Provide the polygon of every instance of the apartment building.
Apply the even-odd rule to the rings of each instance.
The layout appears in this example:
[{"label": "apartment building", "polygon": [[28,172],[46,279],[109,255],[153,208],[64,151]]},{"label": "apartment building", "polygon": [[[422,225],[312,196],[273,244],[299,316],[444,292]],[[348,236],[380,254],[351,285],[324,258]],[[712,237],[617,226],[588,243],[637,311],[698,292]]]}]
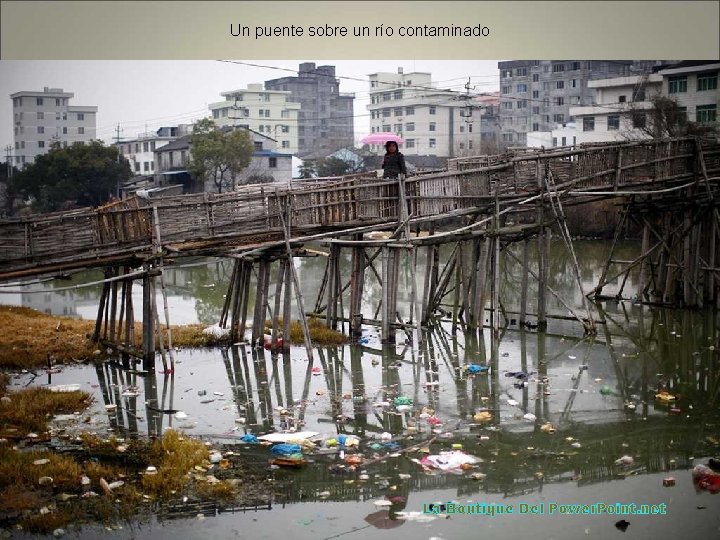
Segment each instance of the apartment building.
[{"label": "apartment building", "polygon": [[301,158],[311,154],[323,153],[327,155],[343,147],[352,147],[354,139],[354,93],[340,93],[340,81],[335,75],[335,66],[329,65],[318,66],[311,62],[300,63],[297,75],[265,81],[265,90],[290,91],[290,100],[301,105],[298,115],[298,153]]},{"label": "apartment building", "polygon": [[[402,67],[395,73],[380,72],[369,75],[370,104],[366,107],[370,112],[370,132],[391,132],[405,138],[400,150],[406,155],[430,155],[442,157],[454,157],[478,153],[481,146],[481,117],[484,106],[465,93],[437,88],[432,81],[431,74],[426,72],[404,73]],[[371,150],[379,152],[383,151],[382,145],[372,145]]]},{"label": "apartment building", "polygon": [[96,118],[98,107],[92,106],[70,105],[70,100],[74,97],[74,93],[65,91],[61,88],[46,87],[41,91],[20,91],[10,95],[13,105],[14,162],[17,167],[22,168],[35,160],[36,156],[46,153],[55,141],[65,147],[74,143],[84,143],[96,138]]},{"label": "apartment building", "polygon": [[167,127],[162,127],[153,132],[149,132],[139,133],[136,138],[116,143],[121,154],[129,161],[130,167],[134,174],[143,176],[154,175],[155,171],[155,151],[170,143],[176,139],[185,135],[191,134],[192,130],[192,125],[186,124],[181,124],[177,126]]},{"label": "apartment building", "polygon": [[686,112],[688,120],[699,123],[705,123],[718,125],[717,111],[720,104],[720,92],[718,88],[718,74],[720,70],[720,62],[696,61],[684,61],[667,67],[658,71],[658,75],[662,76],[662,89],[663,95],[676,99],[679,106]]},{"label": "apartment building", "polygon": [[301,104],[290,100],[291,95],[289,91],[266,90],[262,84],[249,84],[246,89],[241,89],[223,92],[224,101],[209,104],[212,117],[219,127],[236,127],[249,129],[257,132],[276,141],[281,152],[289,154],[298,154],[298,120]]}]

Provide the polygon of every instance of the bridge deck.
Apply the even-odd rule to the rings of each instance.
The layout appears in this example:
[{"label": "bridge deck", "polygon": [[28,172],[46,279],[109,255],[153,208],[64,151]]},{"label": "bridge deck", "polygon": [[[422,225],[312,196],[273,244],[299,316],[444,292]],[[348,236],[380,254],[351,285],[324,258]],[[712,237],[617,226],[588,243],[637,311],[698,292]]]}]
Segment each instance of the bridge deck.
[{"label": "bridge deck", "polygon": [[[370,229],[396,228],[399,217],[399,182],[392,180],[382,180],[370,175],[356,175],[348,177],[295,181],[288,187],[269,185],[244,186],[235,192],[223,194],[192,194],[149,201],[134,198],[95,209],[85,209],[0,221],[0,280],[74,268],[83,268],[134,260],[152,255],[155,224],[152,218],[156,207],[163,250],[176,255],[195,253],[219,253],[283,239],[283,221],[291,226],[291,238],[295,240],[309,234],[343,235],[358,227]],[[594,190],[621,195],[628,190],[649,189],[658,190],[677,183],[702,180],[702,164],[711,176],[720,170],[720,151],[717,144],[701,146],[695,139],[674,139],[588,146],[575,150],[561,149],[451,160],[449,171],[409,177],[403,186],[412,222],[422,224],[460,215],[491,212],[497,195],[503,209],[532,197],[544,189],[542,179],[551,174],[558,189]]]}]

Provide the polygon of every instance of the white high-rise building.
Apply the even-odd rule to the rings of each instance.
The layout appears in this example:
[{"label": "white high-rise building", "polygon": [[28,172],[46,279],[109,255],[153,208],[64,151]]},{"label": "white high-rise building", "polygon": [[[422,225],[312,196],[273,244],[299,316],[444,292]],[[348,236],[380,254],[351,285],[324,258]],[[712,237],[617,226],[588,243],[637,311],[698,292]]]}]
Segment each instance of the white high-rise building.
[{"label": "white high-rise building", "polygon": [[262,84],[249,84],[246,89],[234,90],[220,93],[226,100],[209,104],[213,119],[218,126],[241,127],[252,130],[277,141],[278,151],[290,154],[298,154],[298,114],[301,107],[300,103],[290,102],[290,91],[265,90]]},{"label": "white high-rise building", "polygon": [[[375,73],[369,75],[370,92],[370,103],[367,107],[371,114],[370,123],[371,132],[391,132],[402,137],[405,142],[400,148],[404,155],[432,155],[442,157],[450,157],[476,154],[480,148],[481,136],[481,107],[464,93],[434,88],[430,73],[422,72],[404,73],[401,67],[397,73]],[[382,152],[382,145],[372,145],[372,150]]]},{"label": "white high-rise building", "polygon": [[36,156],[46,153],[54,141],[65,147],[74,143],[84,143],[96,138],[96,117],[98,108],[94,106],[85,106],[69,105],[70,100],[74,97],[74,93],[64,91],[60,88],[45,87],[42,91],[22,91],[11,94],[13,105],[14,157],[15,165],[20,168],[34,161]]}]

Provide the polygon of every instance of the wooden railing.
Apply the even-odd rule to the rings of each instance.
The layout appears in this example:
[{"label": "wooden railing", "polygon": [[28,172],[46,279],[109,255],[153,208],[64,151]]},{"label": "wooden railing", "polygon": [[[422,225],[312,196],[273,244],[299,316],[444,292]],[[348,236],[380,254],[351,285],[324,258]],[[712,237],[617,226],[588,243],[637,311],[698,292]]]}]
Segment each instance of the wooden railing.
[{"label": "wooden railing", "polygon": [[[71,261],[91,266],[109,258],[129,257],[138,252],[150,252],[152,245],[152,204],[157,208],[163,245],[172,245],[213,240],[236,239],[236,244],[244,238],[282,233],[281,212],[296,234],[325,230],[338,230],[364,224],[398,224],[399,183],[395,180],[381,179],[371,173],[341,177],[296,181],[290,186],[260,185],[244,186],[234,192],[222,194],[207,193],[173,196],[151,201],[135,198],[98,208],[20,218],[0,222],[0,277],[19,269],[42,268]],[[557,186],[572,185],[581,188],[610,188],[618,191],[630,185],[654,184],[699,177],[699,145],[693,138],[599,145],[574,149],[560,149],[501,156],[484,162],[491,164],[477,167],[477,158],[457,159],[453,170],[409,177],[404,184],[408,210],[415,219],[437,219],[453,212],[488,207],[496,195],[502,198],[528,196],[538,191],[549,171]],[[720,171],[720,152],[717,144],[703,146],[704,166],[709,173]]]}]

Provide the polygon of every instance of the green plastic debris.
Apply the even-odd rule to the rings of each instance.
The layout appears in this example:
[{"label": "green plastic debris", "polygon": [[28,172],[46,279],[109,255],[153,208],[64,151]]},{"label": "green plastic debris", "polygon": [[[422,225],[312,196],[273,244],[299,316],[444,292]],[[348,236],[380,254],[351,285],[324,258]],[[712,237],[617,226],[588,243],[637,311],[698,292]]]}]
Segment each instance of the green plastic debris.
[{"label": "green plastic debris", "polygon": [[406,405],[412,405],[414,401],[410,398],[406,396],[399,396],[394,399],[394,404],[395,406]]},{"label": "green plastic debris", "polygon": [[605,385],[604,385],[599,389],[600,394],[605,395],[610,395],[612,392],[611,388],[609,386]]}]

